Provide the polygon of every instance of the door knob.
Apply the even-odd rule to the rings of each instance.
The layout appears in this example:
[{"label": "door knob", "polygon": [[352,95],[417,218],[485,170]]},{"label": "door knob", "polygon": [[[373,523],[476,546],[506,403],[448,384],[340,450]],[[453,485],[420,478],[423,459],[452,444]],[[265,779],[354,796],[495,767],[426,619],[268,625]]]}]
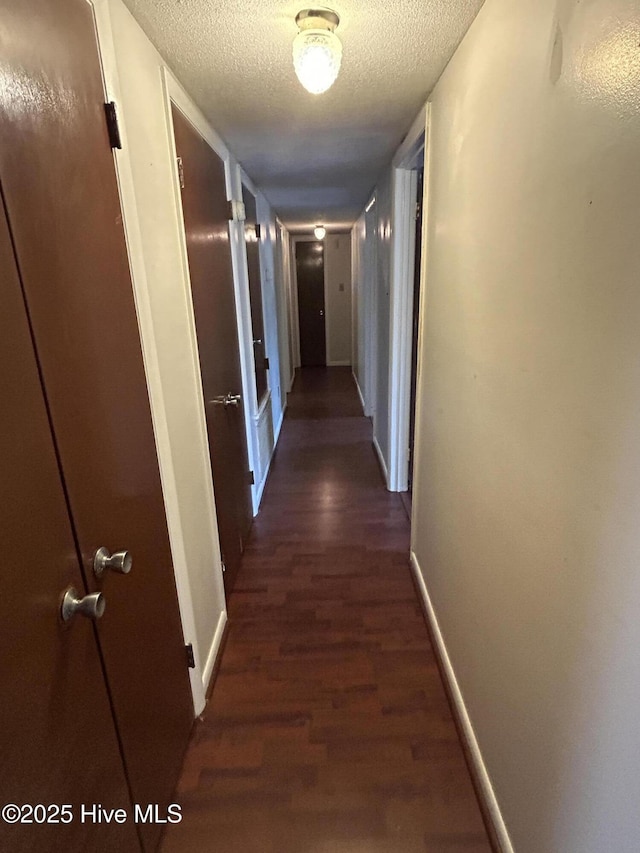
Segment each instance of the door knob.
[{"label": "door knob", "polygon": [[233,395],[230,393],[226,393],[228,394],[218,396],[210,400],[209,403],[216,405],[233,406],[237,407],[242,398],[241,399],[241,395]]},{"label": "door knob", "polygon": [[95,552],[93,564],[94,572],[97,577],[101,577],[107,569],[123,574],[127,574],[131,571],[132,565],[132,555],[127,551],[118,551],[111,556],[107,548],[101,547]]},{"label": "door knob", "polygon": [[79,614],[91,619],[96,620],[103,616],[106,604],[105,596],[101,593],[92,593],[81,597],[74,587],[69,587],[66,591],[63,597],[61,607],[61,616],[64,622],[71,620],[74,615]]},{"label": "door knob", "polygon": [[259,345],[263,343],[263,340],[261,339],[254,339],[253,342],[254,345]]}]

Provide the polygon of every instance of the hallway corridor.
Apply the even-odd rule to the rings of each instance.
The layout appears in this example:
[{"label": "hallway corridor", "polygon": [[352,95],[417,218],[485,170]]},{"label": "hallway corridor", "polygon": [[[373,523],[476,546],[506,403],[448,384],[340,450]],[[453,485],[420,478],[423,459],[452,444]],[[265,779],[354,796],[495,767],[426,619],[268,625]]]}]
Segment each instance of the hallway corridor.
[{"label": "hallway corridor", "polygon": [[197,722],[176,796],[183,808],[184,821],[167,829],[162,853],[486,853],[490,849],[408,568],[409,525],[399,497],[384,488],[372,446],[370,421],[363,416],[349,368],[308,368],[298,373],[260,513],[256,519],[235,590],[228,603],[228,636],[215,686],[202,720]]}]

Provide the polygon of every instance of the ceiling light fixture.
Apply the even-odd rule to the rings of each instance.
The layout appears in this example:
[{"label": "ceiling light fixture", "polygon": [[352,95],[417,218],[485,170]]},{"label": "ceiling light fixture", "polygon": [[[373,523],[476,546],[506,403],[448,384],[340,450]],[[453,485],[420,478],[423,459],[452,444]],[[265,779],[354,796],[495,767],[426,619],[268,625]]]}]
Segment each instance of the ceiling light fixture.
[{"label": "ceiling light fixture", "polygon": [[323,225],[319,225],[314,228],[314,235],[317,240],[323,240],[326,234],[326,229]]},{"label": "ceiling light fixture", "polygon": [[342,58],[342,44],[334,31],[339,23],[339,16],[331,10],[323,8],[301,10],[295,18],[299,31],[293,42],[293,63],[297,75],[304,88],[313,94],[321,94],[330,88],[337,78]]}]

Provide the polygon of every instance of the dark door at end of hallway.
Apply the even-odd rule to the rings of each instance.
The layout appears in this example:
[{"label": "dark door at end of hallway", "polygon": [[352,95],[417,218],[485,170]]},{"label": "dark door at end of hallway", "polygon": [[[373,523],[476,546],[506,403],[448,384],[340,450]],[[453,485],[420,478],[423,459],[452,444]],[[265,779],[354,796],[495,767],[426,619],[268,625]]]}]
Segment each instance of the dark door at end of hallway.
[{"label": "dark door at end of hallway", "polygon": [[325,302],[324,293],[324,245],[322,241],[301,241],[296,244],[296,264],[300,342],[301,367],[322,366],[326,364]]},{"label": "dark door at end of hallway", "polygon": [[228,205],[226,197],[224,163],[176,106],[171,106],[177,154],[182,160],[183,185],[181,196],[203,392],[220,543],[225,568],[224,577],[225,590],[228,594],[233,587],[252,520],[251,490],[245,425],[234,287],[229,235]]}]

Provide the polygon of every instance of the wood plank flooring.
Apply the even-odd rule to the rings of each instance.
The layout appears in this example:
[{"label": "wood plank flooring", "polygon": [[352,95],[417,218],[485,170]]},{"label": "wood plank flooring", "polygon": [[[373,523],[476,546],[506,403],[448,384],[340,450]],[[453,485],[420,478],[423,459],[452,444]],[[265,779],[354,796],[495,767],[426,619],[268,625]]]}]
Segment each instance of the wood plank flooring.
[{"label": "wood plank flooring", "polygon": [[229,605],[229,631],[217,679],[203,720],[197,723],[176,796],[183,809],[184,822],[167,828],[162,853],[447,853],[489,853],[490,848],[410,575],[408,564],[409,524],[400,498],[384,489],[372,446],[370,422],[363,417],[349,368],[305,369],[298,374],[263,502]]}]

